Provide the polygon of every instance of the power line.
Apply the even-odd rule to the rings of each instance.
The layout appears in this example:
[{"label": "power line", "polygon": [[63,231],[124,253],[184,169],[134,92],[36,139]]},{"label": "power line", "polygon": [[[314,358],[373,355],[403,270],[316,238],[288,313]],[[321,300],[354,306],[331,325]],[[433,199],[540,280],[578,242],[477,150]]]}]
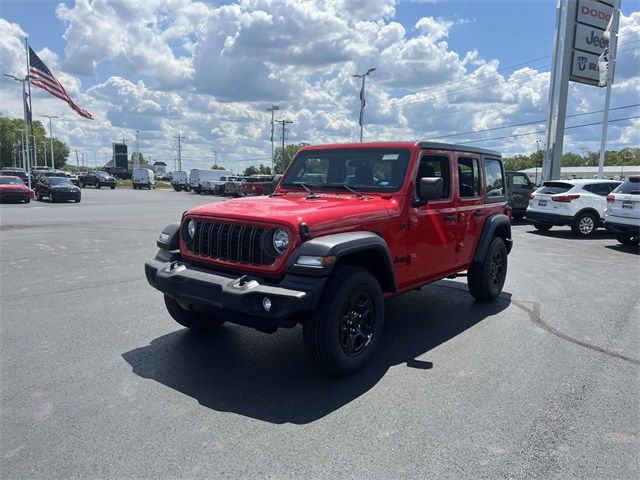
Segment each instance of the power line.
[{"label": "power line", "polygon": [[[542,119],[535,121],[527,122],[485,129],[452,134],[435,137],[431,137],[431,139],[440,139],[453,137],[498,130],[538,124],[546,122],[546,120]],[[598,110],[594,111],[569,115],[565,118],[573,118],[577,117],[590,115],[598,113],[601,113],[605,110]],[[631,108],[640,106],[640,104],[631,104],[633,105],[619,106],[621,107],[610,108],[610,111]]]},{"label": "power line", "polygon": [[[520,134],[509,135],[507,136],[497,137],[475,140],[460,142],[457,143],[461,145],[472,143],[483,142],[487,141],[521,137],[531,135],[543,133],[546,131],[544,130],[538,130],[538,131]],[[600,121],[591,123],[565,127],[565,130],[580,128],[590,126],[600,125],[604,122]],[[607,123],[612,123],[640,118],[640,115],[636,116],[627,117],[611,120]]]}]

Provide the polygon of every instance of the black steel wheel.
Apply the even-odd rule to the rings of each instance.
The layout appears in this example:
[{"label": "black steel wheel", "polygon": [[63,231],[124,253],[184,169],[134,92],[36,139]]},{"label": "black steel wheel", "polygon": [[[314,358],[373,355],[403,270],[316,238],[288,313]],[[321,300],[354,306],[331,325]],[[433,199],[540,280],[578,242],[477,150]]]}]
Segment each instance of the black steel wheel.
[{"label": "black steel wheel", "polygon": [[337,376],[349,374],[361,368],[372,355],[381,337],[384,320],[384,303],[381,288],[375,276],[367,270],[351,266],[338,266],[329,279],[321,298],[316,312],[304,321],[303,330],[305,349],[313,363],[328,373]]},{"label": "black steel wheel", "polygon": [[219,327],[226,322],[225,321],[210,315],[200,312],[184,309],[174,298],[164,295],[165,305],[169,313],[174,320],[181,325],[195,331],[209,331]]},{"label": "black steel wheel", "polygon": [[496,299],[500,295],[506,278],[508,258],[506,246],[502,238],[496,237],[492,240],[484,260],[479,263],[474,263],[468,271],[467,277],[469,290],[472,296],[480,301],[491,301]]}]

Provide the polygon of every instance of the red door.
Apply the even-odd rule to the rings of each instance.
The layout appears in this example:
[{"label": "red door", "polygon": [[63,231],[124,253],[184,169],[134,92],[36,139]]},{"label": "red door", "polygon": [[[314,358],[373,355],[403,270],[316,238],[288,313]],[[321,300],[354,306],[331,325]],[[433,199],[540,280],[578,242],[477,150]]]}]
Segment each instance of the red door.
[{"label": "red door", "polygon": [[431,277],[437,277],[456,268],[456,242],[458,217],[456,213],[456,198],[452,180],[452,165],[451,152],[445,151],[434,151],[422,154],[417,171],[414,178],[429,177],[441,177],[445,186],[443,198],[439,200],[433,200],[422,206],[411,206],[409,216],[409,225],[408,246],[409,276],[413,279],[427,279]]},{"label": "red door", "polygon": [[456,180],[458,185],[459,197],[457,202],[458,212],[458,236],[456,242],[456,261],[459,266],[468,265],[472,260],[476,244],[482,230],[487,214],[483,199],[484,195],[479,156],[465,152],[456,154],[455,164]]}]

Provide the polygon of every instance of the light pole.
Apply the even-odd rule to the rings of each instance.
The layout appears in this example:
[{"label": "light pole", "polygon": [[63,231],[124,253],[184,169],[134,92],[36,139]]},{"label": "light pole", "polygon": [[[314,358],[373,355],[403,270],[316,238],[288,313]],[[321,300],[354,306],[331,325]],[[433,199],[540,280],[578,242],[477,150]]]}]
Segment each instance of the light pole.
[{"label": "light pole", "polygon": [[136,130],[136,159],[134,163],[134,168],[139,168],[139,158],[140,154],[139,145],[139,130]]},{"label": "light pole", "polygon": [[28,145],[29,145],[27,125],[29,123],[28,116],[27,107],[26,100],[26,85],[29,81],[29,77],[28,75],[23,78],[20,78],[10,74],[3,74],[3,75],[16,81],[22,83],[23,93],[23,106],[24,124],[23,147],[25,150],[24,159],[26,163],[27,176],[28,180],[28,186],[31,190],[30,160],[29,149]]},{"label": "light pole", "polygon": [[[287,167],[286,163],[285,156],[285,141],[286,125],[291,123],[292,125],[293,121],[285,120],[279,120],[275,122],[278,123],[282,125],[282,149],[281,153],[282,157],[283,174]],[[275,173],[272,168],[272,174],[276,174]]]},{"label": "light pole", "polygon": [[369,68],[366,73],[362,74],[354,74],[353,77],[356,78],[362,78],[362,85],[360,93],[360,114],[359,118],[360,132],[360,141],[362,144],[363,138],[364,112],[364,108],[366,104],[365,99],[365,77],[371,74],[377,68]]},{"label": "light pole", "polygon": [[271,112],[271,138],[270,136],[271,144],[271,173],[274,174],[274,113],[275,111],[280,109],[281,108],[277,105],[272,105],[271,107],[267,108],[267,112]]},{"label": "light pole", "polygon": [[[57,116],[47,115],[41,115],[44,117],[49,118],[50,141],[50,148],[51,156],[52,170],[55,170],[55,160],[53,147],[52,126],[52,118],[61,118]],[[45,167],[46,165],[46,155],[45,157]]]}]

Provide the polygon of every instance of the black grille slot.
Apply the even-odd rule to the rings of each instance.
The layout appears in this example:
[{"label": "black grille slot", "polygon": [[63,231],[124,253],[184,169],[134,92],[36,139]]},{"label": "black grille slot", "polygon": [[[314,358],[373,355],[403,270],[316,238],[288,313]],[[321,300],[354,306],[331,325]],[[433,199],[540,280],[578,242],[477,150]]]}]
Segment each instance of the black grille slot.
[{"label": "black grille slot", "polygon": [[258,265],[269,265],[275,261],[274,255],[263,250],[263,236],[268,232],[267,228],[236,224],[198,220],[196,223],[193,242],[186,245],[192,253],[215,259]]}]

